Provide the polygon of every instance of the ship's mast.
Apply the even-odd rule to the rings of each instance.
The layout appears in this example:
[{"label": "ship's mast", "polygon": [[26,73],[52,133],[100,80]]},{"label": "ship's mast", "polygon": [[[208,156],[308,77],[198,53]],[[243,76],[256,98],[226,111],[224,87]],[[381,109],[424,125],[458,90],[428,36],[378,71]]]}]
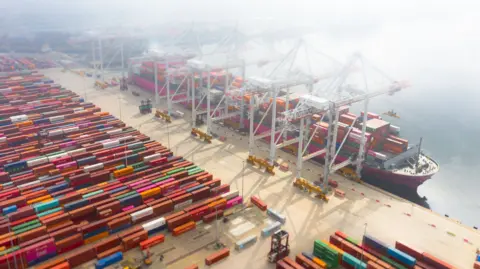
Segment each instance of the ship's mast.
[{"label": "ship's mast", "polygon": [[415,166],[415,170],[417,173],[418,169],[418,164],[420,159],[421,151],[422,142],[423,138],[421,136],[418,149],[418,150]]}]

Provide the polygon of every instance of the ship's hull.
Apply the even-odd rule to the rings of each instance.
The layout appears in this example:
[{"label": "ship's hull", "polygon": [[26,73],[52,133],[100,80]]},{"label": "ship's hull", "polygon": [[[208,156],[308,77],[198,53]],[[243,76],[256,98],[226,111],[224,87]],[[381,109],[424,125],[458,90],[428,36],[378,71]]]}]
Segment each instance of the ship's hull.
[{"label": "ship's hull", "polygon": [[383,187],[386,185],[394,185],[401,186],[409,190],[413,191],[417,191],[417,188],[432,177],[434,174],[424,175],[410,175],[402,174],[365,165],[362,170],[362,179],[371,184],[376,186]]}]

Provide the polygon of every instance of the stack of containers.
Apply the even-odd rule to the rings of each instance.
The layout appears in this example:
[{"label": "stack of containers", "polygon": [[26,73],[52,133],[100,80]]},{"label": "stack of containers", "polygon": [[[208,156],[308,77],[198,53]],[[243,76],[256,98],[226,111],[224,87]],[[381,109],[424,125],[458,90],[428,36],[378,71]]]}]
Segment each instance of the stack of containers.
[{"label": "stack of containers", "polygon": [[[177,236],[195,228],[197,221],[211,221],[230,209],[242,204],[243,200],[236,191],[230,191],[229,184],[222,184],[209,173],[180,157],[173,156],[170,150],[136,131],[112,116],[87,103],[73,93],[63,89],[33,85],[34,87],[22,86],[12,83],[14,76],[9,73],[1,76],[0,93],[0,114],[3,118],[0,122],[0,162],[2,166],[0,173],[0,212],[4,213],[0,221],[0,246],[5,248],[0,254],[0,266],[14,266],[24,268],[35,265],[58,254],[66,253],[65,258],[48,261],[57,265],[66,263],[73,267],[95,258],[103,259],[119,251],[125,251],[136,246],[150,235],[168,228]],[[30,101],[22,100],[26,95]]]}]

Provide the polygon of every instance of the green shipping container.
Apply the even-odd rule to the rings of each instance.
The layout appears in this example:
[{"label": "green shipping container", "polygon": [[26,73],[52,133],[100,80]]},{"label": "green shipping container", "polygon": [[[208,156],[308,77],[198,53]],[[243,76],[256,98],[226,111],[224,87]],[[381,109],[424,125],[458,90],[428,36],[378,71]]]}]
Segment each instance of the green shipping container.
[{"label": "green shipping container", "polygon": [[45,216],[47,216],[48,215],[62,210],[62,207],[56,207],[58,208],[51,209],[41,213],[37,214],[37,215],[39,218]]},{"label": "green shipping container", "polygon": [[17,235],[24,233],[31,230],[42,226],[42,224],[40,223],[36,223],[38,224],[31,225],[27,227],[14,231],[14,234]]},{"label": "green shipping container", "polygon": [[41,222],[37,219],[38,220],[34,220],[18,225],[13,227],[12,230],[15,231],[22,229],[29,226],[34,225],[38,223],[39,223]]},{"label": "green shipping container", "polygon": [[132,191],[118,196],[115,198],[119,200],[121,199],[138,193],[136,191]]}]

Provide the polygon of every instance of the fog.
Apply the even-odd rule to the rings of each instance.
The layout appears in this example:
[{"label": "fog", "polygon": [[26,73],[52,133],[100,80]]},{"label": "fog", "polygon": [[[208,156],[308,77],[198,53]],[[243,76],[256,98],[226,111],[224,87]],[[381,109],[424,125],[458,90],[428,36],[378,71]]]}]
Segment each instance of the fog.
[{"label": "fog", "polygon": [[[475,178],[480,171],[478,154],[480,129],[476,123],[480,112],[478,106],[480,83],[478,77],[480,73],[480,18],[478,14],[480,3],[472,0],[447,1],[409,0],[396,1],[380,0],[363,1],[355,0],[324,1],[246,0],[137,1],[85,0],[78,1],[16,0],[1,3],[3,31],[12,34],[28,30],[33,21],[45,28],[70,30],[141,26],[168,24],[174,27],[183,22],[209,22],[233,27],[237,24],[244,33],[252,33],[295,26],[307,26],[314,29],[303,35],[304,40],[311,46],[332,56],[342,62],[353,52],[358,51],[393,78],[410,81],[412,86],[394,98],[380,98],[374,102],[373,107],[386,110],[393,108],[402,115],[402,135],[414,141],[423,135],[427,149],[442,165],[441,172],[419,189],[420,193],[428,197],[435,210],[453,215],[472,224],[479,224],[478,214],[474,213],[480,205],[468,201],[475,200],[476,191],[480,185]],[[294,40],[275,43],[277,49],[284,49],[294,44]],[[458,202],[451,204],[445,198],[448,194]]]},{"label": "fog", "polygon": [[395,1],[374,0],[368,1],[345,0],[341,1],[305,1],[265,0],[223,1],[219,0],[189,1],[184,0],[176,1],[119,1],[105,0],[99,1],[22,0],[18,1],[3,1],[0,5],[6,15],[2,20],[7,26],[4,31],[22,24],[28,28],[29,18],[49,23],[46,27],[62,26],[70,29],[81,28],[126,27],[164,23],[175,24],[181,22],[212,22],[233,26],[236,22],[244,32],[298,25],[315,27],[316,31],[312,39],[316,47],[343,61],[352,51],[360,51],[370,59],[390,73],[415,81],[414,85],[448,85],[457,87],[472,84],[479,67],[479,56],[476,50],[480,45],[480,18],[474,14],[480,5],[471,0],[451,1],[417,1],[413,0]]}]

